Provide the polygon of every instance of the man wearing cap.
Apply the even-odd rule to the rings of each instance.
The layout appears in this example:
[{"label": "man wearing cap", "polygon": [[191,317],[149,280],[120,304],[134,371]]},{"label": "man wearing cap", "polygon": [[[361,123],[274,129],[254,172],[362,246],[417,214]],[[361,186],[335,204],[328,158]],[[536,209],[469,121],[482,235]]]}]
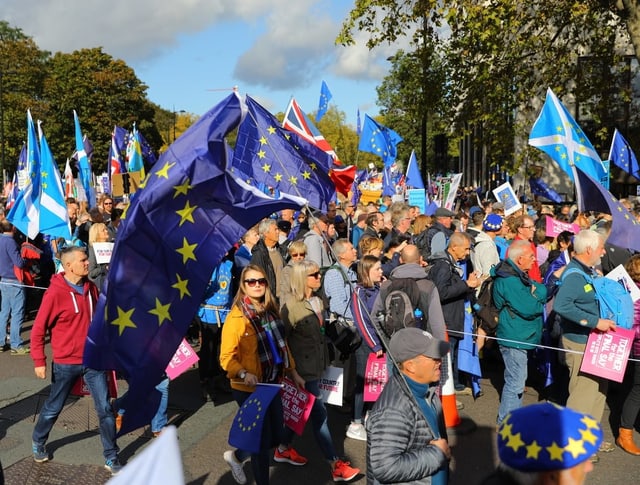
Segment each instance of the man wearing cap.
[{"label": "man wearing cap", "polygon": [[442,252],[446,250],[449,239],[454,230],[451,228],[453,219],[455,213],[443,207],[441,207],[435,210],[434,216],[435,220],[427,232],[427,249],[430,254],[434,254],[438,252]]},{"label": "man wearing cap", "polygon": [[519,408],[508,414],[498,430],[497,443],[500,462],[496,471],[482,481],[482,485],[580,485],[585,483],[587,473],[593,470],[593,465],[590,459],[596,452],[602,441],[603,433],[597,420],[586,414],[547,402],[543,402]]},{"label": "man wearing cap", "polygon": [[496,214],[488,214],[484,219],[482,223],[482,230],[475,237],[473,249],[470,256],[474,270],[478,272],[482,275],[488,275],[491,268],[498,264],[500,260],[497,246],[495,242],[495,238],[502,228],[503,221],[502,217]]},{"label": "man wearing cap", "polygon": [[443,485],[448,481],[448,469],[451,452],[448,444],[441,403],[435,391],[440,379],[442,358],[449,352],[449,344],[432,336],[427,332],[414,327],[402,329],[394,333],[388,344],[388,351],[396,364],[384,389],[366,419],[367,443],[367,484],[398,484],[403,483]]}]

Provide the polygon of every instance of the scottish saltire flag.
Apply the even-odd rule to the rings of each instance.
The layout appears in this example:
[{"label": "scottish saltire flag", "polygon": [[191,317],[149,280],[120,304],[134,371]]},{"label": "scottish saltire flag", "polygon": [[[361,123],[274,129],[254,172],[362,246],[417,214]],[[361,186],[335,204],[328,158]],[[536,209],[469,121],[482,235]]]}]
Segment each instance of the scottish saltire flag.
[{"label": "scottish saltire flag", "polygon": [[118,146],[117,139],[116,135],[117,127],[114,127],[114,131],[112,132],[112,136],[111,143],[109,151],[109,171],[110,177],[117,174],[121,174],[124,172],[121,151]]},{"label": "scottish saltire flag", "polygon": [[593,211],[611,214],[612,218],[612,227],[606,242],[622,247],[640,251],[640,224],[632,214],[605,188],[585,172],[578,167],[574,166],[574,177],[579,211]]},{"label": "scottish saltire flag", "polygon": [[76,198],[76,187],[74,178],[69,159],[67,158],[64,171],[64,186],[65,198]]},{"label": "scottish saltire flag", "polygon": [[360,137],[362,132],[361,123],[360,111],[358,107],[357,112],[356,133],[358,137]]},{"label": "scottish saltire flag", "polygon": [[385,166],[383,170],[382,185],[382,196],[391,196],[395,195],[395,187],[392,178],[391,171],[391,167],[387,167]]},{"label": "scottish saltire flag", "polygon": [[539,177],[529,177],[529,184],[533,195],[544,197],[555,203],[562,203],[563,199],[554,189],[550,187]]},{"label": "scottish saltire flag", "polygon": [[640,180],[640,167],[636,157],[630,145],[619,131],[615,129],[609,154],[609,160],[621,169]]},{"label": "scottish saltire flag", "polygon": [[281,389],[281,385],[271,384],[264,384],[258,383],[256,389],[244,402],[238,410],[230,429],[228,441],[230,445],[242,450],[253,453],[257,453],[262,447],[262,430],[266,413],[270,405],[274,398],[279,395]]},{"label": "scottish saltire flag", "polygon": [[12,208],[6,218],[18,229],[31,239],[35,238],[39,231],[39,213],[41,182],[40,155],[35,126],[29,109],[27,112],[27,166],[29,170],[29,178],[24,188],[20,191]]},{"label": "scottish saltire flag", "polygon": [[284,208],[300,208],[307,203],[306,199],[284,195],[279,200],[269,197],[226,171],[228,148],[224,137],[239,125],[242,115],[241,100],[235,92],[205,114],[164,152],[157,163],[150,169],[142,187],[130,204],[120,226],[104,291],[100,296],[85,346],[84,364],[93,368],[118,370],[127,380],[130,388],[119,406],[125,410],[121,434],[149,423],[157,409],[159,394],[155,388],[199,308],[214,267],[249,228],[265,217]]},{"label": "scottish saltire flag", "polygon": [[327,85],[323,79],[321,87],[321,91],[319,101],[319,106],[315,121],[318,123],[328,110],[329,102],[332,98],[332,95]]},{"label": "scottish saltire flag", "polygon": [[395,160],[397,156],[397,144],[404,140],[395,131],[378,123],[369,116],[365,114],[362,130],[359,143],[359,150],[372,153],[382,158],[386,167],[390,166]]},{"label": "scottish saltire flag", "polygon": [[292,131],[329,154],[334,160],[339,162],[337,155],[329,143],[319,131],[298,104],[294,98],[291,99],[285,113],[282,125],[285,129]]},{"label": "scottish saltire flag", "polygon": [[73,111],[74,117],[75,130],[76,152],[79,169],[79,178],[86,195],[88,206],[90,208],[96,206],[95,192],[92,186],[92,174],[88,156],[84,143],[78,116],[75,110]]},{"label": "scottish saltire flag", "polygon": [[408,164],[406,172],[406,186],[418,189],[423,189],[425,188],[415,154],[416,153],[412,150],[410,158]]},{"label": "scottish saltire flag", "polygon": [[59,170],[41,127],[41,123],[39,120],[38,127],[40,142],[41,189],[40,204],[39,233],[57,238],[61,237],[67,240],[71,239],[70,221],[66,205],[64,193],[60,176]]},{"label": "scottish saltire flag", "polygon": [[126,151],[128,166],[128,172],[141,172],[141,180],[145,177],[144,161],[142,155],[139,133],[134,122],[133,128]]},{"label": "scottish saltire flag", "polygon": [[335,194],[335,187],[327,172],[333,161],[330,155],[294,132],[290,132],[279,126],[278,120],[254,100],[247,96],[246,103],[248,110],[238,129],[234,158],[232,162],[233,172],[253,185],[263,184],[284,193],[308,198],[310,206],[316,209],[325,210]]},{"label": "scottish saltire flag", "polygon": [[602,163],[600,157],[587,137],[568,111],[551,90],[548,89],[544,105],[531,131],[528,143],[546,153],[573,179],[572,165],[575,165],[593,178],[608,186],[608,173]]}]

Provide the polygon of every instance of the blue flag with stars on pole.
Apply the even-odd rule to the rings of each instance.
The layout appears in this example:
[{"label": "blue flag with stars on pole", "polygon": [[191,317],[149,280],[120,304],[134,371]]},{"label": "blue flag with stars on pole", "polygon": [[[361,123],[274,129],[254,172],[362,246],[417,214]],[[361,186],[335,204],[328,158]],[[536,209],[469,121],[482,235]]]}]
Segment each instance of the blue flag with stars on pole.
[{"label": "blue flag with stars on pole", "polygon": [[315,121],[318,123],[328,110],[329,102],[332,98],[332,95],[324,79],[322,82],[319,102],[319,106]]},{"label": "blue flag with stars on pole", "polygon": [[73,112],[74,117],[76,152],[79,170],[79,176],[81,183],[86,195],[88,206],[90,208],[95,206],[96,204],[95,192],[92,186],[92,172],[81,129],[79,118],[75,110]]},{"label": "blue flag with stars on pole", "polygon": [[265,217],[284,208],[300,208],[307,203],[306,199],[283,195],[280,199],[269,197],[245,183],[226,170],[229,148],[224,137],[239,125],[243,111],[242,100],[234,93],[204,115],[170,146],[150,170],[140,189],[123,216],[111,260],[109,273],[90,326],[84,352],[84,365],[96,369],[113,369],[121,373],[128,382],[130,390],[120,399],[119,408],[124,410],[120,435],[149,423],[156,411],[160,396],[154,387],[162,380],[164,372],[199,308],[214,267],[249,228]]},{"label": "blue flag with stars on pole", "polygon": [[420,171],[414,151],[412,150],[410,158],[408,164],[406,172],[406,183],[407,187],[411,187],[417,189],[425,189],[425,186],[421,176]]},{"label": "blue flag with stars on pole", "polygon": [[581,170],[608,187],[608,172],[603,165],[599,156],[591,143],[566,108],[549,87],[543,107],[531,131],[528,143],[549,155],[569,176],[573,180],[572,164],[578,166]]},{"label": "blue flag with stars on pole", "polygon": [[378,123],[369,116],[365,114],[358,150],[372,153],[382,158],[385,167],[391,166],[397,157],[397,144],[403,140],[398,133],[393,130]]},{"label": "blue flag with stars on pole", "polygon": [[629,174],[639,179],[640,179],[640,167],[636,157],[628,142],[619,131],[615,128],[609,155],[609,160],[615,165]]},{"label": "blue flag with stars on pole", "polygon": [[239,409],[230,428],[228,443],[241,450],[256,453],[262,448],[262,430],[266,414],[269,407],[274,398],[278,395],[281,389],[281,385],[271,384],[264,384],[258,383],[255,391],[247,398]]}]

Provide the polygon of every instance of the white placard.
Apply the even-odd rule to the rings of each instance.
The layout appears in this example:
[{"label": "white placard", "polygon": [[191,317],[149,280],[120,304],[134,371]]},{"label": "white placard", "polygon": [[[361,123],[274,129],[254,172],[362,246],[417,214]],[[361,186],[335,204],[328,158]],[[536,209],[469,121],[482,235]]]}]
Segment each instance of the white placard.
[{"label": "white placard", "polygon": [[612,270],[605,276],[608,278],[618,282],[629,292],[631,298],[635,303],[640,297],[640,290],[623,266],[624,265],[619,265]]},{"label": "white placard", "polygon": [[344,373],[342,368],[332,366],[328,366],[319,380],[319,387],[322,399],[325,403],[338,406],[342,406],[343,394],[343,387]]},{"label": "white placard", "polygon": [[99,264],[106,264],[110,263],[111,257],[113,251],[114,243],[112,242],[96,242],[92,244],[92,245],[96,258],[96,262]]},{"label": "white placard", "polygon": [[506,217],[517,211],[521,209],[522,206],[514,190],[509,182],[506,182],[492,191],[497,201],[504,204],[504,213]]}]

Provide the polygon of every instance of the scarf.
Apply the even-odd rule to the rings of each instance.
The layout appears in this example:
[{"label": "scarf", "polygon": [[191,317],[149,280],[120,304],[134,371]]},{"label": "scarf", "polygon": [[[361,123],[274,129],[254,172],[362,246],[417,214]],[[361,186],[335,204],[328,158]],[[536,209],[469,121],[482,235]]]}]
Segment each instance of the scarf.
[{"label": "scarf", "polygon": [[280,319],[270,312],[266,312],[259,314],[249,297],[245,297],[242,302],[241,308],[245,317],[250,321],[256,332],[258,343],[258,350],[259,358],[262,369],[263,382],[273,382],[277,380],[283,369],[289,367],[289,361],[288,352],[284,338],[284,325]]}]

